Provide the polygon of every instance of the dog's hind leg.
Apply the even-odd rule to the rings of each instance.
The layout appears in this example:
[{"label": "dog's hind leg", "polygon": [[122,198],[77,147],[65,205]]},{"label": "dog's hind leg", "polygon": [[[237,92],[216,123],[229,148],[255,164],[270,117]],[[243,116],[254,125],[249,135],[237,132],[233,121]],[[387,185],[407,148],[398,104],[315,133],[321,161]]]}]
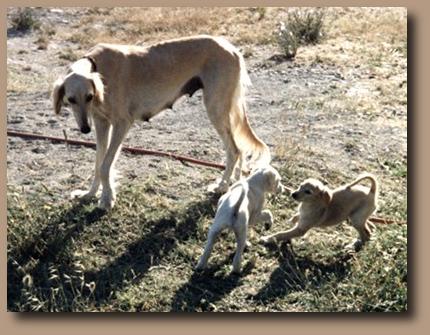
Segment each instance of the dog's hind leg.
[{"label": "dog's hind leg", "polygon": [[246,218],[238,218],[236,223],[233,227],[237,243],[237,246],[235,255],[233,259],[233,272],[236,273],[240,273],[241,267],[242,254],[246,246],[248,228],[246,222]]},{"label": "dog's hind leg", "polygon": [[203,253],[196,267],[197,270],[201,270],[205,268],[207,265],[207,263],[213,248],[213,246],[218,236],[223,229],[224,227],[219,224],[215,223],[209,229],[207,242]]},{"label": "dog's hind leg", "polygon": [[359,234],[359,239],[354,242],[353,245],[354,249],[358,251],[365,243],[369,241],[371,236],[371,232],[368,226],[367,222],[368,218],[373,211],[363,210],[354,213],[350,216],[350,220],[352,225],[357,231]]},{"label": "dog's hind leg", "polygon": [[[236,166],[242,162],[241,153],[235,143],[231,127],[230,118],[231,103],[233,87],[229,88],[226,83],[218,83],[215,85],[209,85],[205,86],[204,101],[209,119],[222,139],[226,152],[226,166],[221,181],[217,184],[213,184],[208,187],[208,190],[218,193],[222,193],[226,191],[231,181],[231,178]],[[241,174],[236,172],[234,177],[239,178]]]},{"label": "dog's hind leg", "polygon": [[115,161],[119,153],[119,150],[124,139],[131,125],[128,121],[122,121],[112,126],[112,132],[110,140],[109,146],[106,153],[102,163],[100,167],[100,178],[102,185],[102,193],[99,204],[99,207],[105,209],[109,209],[113,207],[115,199],[115,192],[112,171]]}]

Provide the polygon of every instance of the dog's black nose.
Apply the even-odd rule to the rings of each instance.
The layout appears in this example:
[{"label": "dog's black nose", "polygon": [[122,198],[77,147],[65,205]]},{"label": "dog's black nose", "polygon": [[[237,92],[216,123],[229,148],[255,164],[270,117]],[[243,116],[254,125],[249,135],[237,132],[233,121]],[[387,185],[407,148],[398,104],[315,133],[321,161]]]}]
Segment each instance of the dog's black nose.
[{"label": "dog's black nose", "polygon": [[85,134],[89,133],[91,130],[92,129],[88,126],[84,126],[81,128],[81,132]]},{"label": "dog's black nose", "polygon": [[297,192],[294,192],[290,195],[294,198],[293,199],[297,200],[297,196],[298,196]]}]

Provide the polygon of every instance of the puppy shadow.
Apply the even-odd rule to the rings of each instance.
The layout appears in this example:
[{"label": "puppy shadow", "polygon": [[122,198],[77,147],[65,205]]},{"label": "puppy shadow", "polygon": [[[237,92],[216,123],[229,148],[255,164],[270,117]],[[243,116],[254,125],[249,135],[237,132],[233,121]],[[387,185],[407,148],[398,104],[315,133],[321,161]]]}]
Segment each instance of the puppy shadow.
[{"label": "puppy shadow", "polygon": [[329,280],[333,280],[333,274],[336,281],[341,281],[349,274],[351,265],[349,261],[354,255],[350,253],[344,253],[336,257],[335,261],[327,263],[322,261],[316,261],[308,256],[302,256],[296,255],[290,243],[283,243],[278,247],[271,245],[268,246],[269,251],[275,255],[278,259],[279,265],[272,273],[268,282],[260,289],[258,293],[249,298],[260,304],[266,304],[274,301],[279,298],[283,298],[294,292],[306,291],[310,285],[314,287],[319,287]]},{"label": "puppy shadow", "polygon": [[254,266],[253,262],[247,262],[239,274],[231,272],[226,275],[221,269],[225,264],[230,264],[234,254],[232,254],[224,261],[200,271],[194,271],[188,281],[179,288],[172,299],[171,308],[171,312],[194,312],[198,311],[209,312],[217,312],[215,303],[221,300],[241,284],[242,278],[250,274]]}]

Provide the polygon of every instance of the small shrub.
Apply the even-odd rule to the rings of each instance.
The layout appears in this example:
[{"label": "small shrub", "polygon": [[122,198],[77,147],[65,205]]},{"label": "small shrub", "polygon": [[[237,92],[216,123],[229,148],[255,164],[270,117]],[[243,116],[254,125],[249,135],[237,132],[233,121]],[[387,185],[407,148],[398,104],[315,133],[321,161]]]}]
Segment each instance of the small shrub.
[{"label": "small shrub", "polygon": [[313,44],[319,43],[323,36],[323,29],[325,13],[323,9],[305,8],[307,9],[302,9],[290,10],[287,15],[287,18],[285,22],[280,22],[277,33],[278,37],[278,43],[287,58],[294,58],[300,45]]},{"label": "small shrub", "polygon": [[19,8],[16,13],[12,16],[11,20],[12,26],[15,30],[23,32],[33,29],[36,29],[40,27],[40,24],[38,20],[34,18],[33,10],[30,8]]},{"label": "small shrub", "polygon": [[78,58],[78,57],[74,51],[74,50],[69,47],[68,48],[64,48],[59,54],[59,57],[60,59],[72,62],[76,61]]},{"label": "small shrub", "polygon": [[295,57],[299,44],[297,37],[293,32],[284,22],[280,22],[280,26],[278,32],[278,43],[287,59],[290,59]]}]

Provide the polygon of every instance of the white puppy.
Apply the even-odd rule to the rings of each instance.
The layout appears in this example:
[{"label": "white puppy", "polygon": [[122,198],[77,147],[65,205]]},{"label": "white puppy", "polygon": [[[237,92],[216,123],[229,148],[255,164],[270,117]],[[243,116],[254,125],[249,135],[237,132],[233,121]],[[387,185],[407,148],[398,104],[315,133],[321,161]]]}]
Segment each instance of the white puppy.
[{"label": "white puppy", "polygon": [[213,225],[210,228],[208,235],[208,240],[203,254],[197,266],[198,270],[205,268],[215,241],[220,232],[226,228],[230,228],[234,231],[237,243],[237,247],[233,262],[233,272],[240,272],[242,254],[247,242],[247,235],[248,227],[258,222],[264,222],[271,226],[273,222],[273,218],[270,210],[263,210],[264,200],[265,193],[278,193],[283,191],[280,174],[273,167],[269,166],[258,169],[246,179],[242,179],[231,186],[227,192],[220,198]]}]

